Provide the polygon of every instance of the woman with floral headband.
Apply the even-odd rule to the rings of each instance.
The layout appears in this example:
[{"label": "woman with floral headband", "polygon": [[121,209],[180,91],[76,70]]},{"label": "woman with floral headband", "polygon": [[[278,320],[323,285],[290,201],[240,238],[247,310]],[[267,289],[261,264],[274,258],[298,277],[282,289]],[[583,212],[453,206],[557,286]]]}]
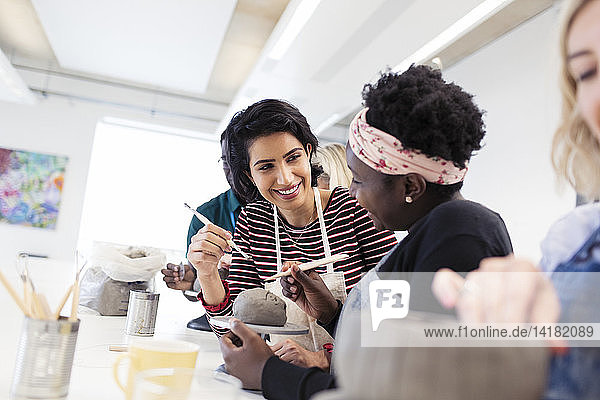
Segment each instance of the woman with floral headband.
[{"label": "woman with floral headband", "polygon": [[[374,85],[366,85],[363,94],[366,107],[357,114],[350,127],[346,153],[349,167],[354,175],[350,192],[368,212],[376,227],[391,230],[408,230],[408,235],[383,258],[376,268],[362,279],[377,279],[378,272],[434,272],[442,267],[449,267],[456,271],[465,272],[476,268],[484,257],[509,255],[513,250],[504,222],[499,215],[480,204],[464,199],[460,192],[467,170],[467,165],[474,151],[479,150],[484,133],[482,113],[472,101],[472,96],[456,85],[444,82],[440,73],[423,66],[416,66],[401,74],[385,73]],[[302,368],[281,362],[260,339],[241,322],[234,320],[232,330],[244,343],[237,348],[231,340],[231,334],[222,338],[221,347],[228,371],[241,379],[246,388],[262,388],[265,398],[284,399],[308,398],[315,392],[335,386],[334,377],[318,370]],[[340,329],[344,330],[344,319],[360,311],[360,289],[354,288],[343,307],[328,291],[317,273],[311,272],[307,274],[292,265],[292,277],[281,279],[283,293],[332,332],[341,316]],[[363,372],[374,377],[377,373],[377,367]],[[351,366],[338,365],[339,370]]]}]

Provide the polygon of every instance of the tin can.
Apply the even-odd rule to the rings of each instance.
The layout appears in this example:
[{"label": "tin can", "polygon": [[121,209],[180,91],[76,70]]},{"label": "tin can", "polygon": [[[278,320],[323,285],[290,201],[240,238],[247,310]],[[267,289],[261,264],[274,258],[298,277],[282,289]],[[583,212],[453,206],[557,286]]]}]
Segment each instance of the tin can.
[{"label": "tin can", "polygon": [[10,392],[10,398],[14,400],[39,399],[63,399],[67,397],[80,321],[71,321],[63,317],[57,320],[41,320],[25,317],[18,347],[13,379]]},{"label": "tin can", "polygon": [[137,290],[130,290],[129,301],[126,323],[126,334],[138,336],[154,336],[156,319],[159,297],[159,293],[155,293]]}]

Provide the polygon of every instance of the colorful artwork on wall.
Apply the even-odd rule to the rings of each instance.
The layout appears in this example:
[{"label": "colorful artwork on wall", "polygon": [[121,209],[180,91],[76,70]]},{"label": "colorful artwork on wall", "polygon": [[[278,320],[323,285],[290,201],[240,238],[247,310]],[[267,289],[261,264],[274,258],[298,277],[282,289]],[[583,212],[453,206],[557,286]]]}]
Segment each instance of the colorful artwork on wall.
[{"label": "colorful artwork on wall", "polygon": [[0,222],[28,226],[52,229],[56,226],[68,157],[36,153],[25,151],[0,148]]}]

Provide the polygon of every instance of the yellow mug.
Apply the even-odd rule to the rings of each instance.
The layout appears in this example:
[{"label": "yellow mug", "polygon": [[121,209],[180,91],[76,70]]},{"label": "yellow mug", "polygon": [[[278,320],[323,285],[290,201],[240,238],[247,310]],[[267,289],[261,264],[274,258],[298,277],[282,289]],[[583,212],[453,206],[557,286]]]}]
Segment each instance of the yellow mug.
[{"label": "yellow mug", "polygon": [[[199,346],[189,342],[173,340],[152,340],[135,342],[129,346],[128,352],[118,357],[113,366],[113,372],[114,378],[117,384],[125,394],[127,400],[132,399],[134,380],[137,373],[144,370],[159,368],[195,368]],[[127,383],[124,385],[119,378],[119,367],[125,358],[130,359]]]}]

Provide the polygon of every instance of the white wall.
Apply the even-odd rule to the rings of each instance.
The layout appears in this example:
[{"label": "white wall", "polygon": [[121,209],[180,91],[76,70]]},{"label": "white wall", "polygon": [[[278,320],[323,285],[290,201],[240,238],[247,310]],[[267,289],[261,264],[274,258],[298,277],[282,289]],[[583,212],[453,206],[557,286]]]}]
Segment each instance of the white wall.
[{"label": "white wall", "polygon": [[0,260],[14,257],[17,251],[25,251],[65,259],[72,256],[77,238],[83,196],[94,129],[98,116],[88,108],[72,105],[61,99],[49,99],[36,106],[25,106],[8,103],[0,103],[0,146],[37,152],[69,156],[65,177],[65,181],[56,228],[51,230],[0,223]]},{"label": "white wall", "polygon": [[176,262],[185,259],[187,233],[192,214],[182,206],[187,201],[194,208],[230,188],[218,160],[221,156],[221,147],[218,141],[209,141],[118,125],[102,122],[97,125],[91,157],[81,220],[78,248],[87,254],[93,240],[128,245],[139,245],[178,251],[180,255]]},{"label": "white wall", "polygon": [[8,268],[18,250],[45,255],[52,258],[67,260],[72,259],[77,242],[91,151],[96,124],[103,117],[110,116],[190,129],[206,132],[214,132],[215,124],[208,126],[206,121],[189,121],[167,117],[151,117],[147,114],[118,108],[53,96],[41,100],[36,106],[29,106],[0,102],[0,147],[4,147],[37,152],[64,155],[69,157],[56,229],[52,230],[0,223],[0,268]]},{"label": "white wall", "polygon": [[551,139],[558,120],[560,105],[557,66],[557,9],[553,7],[444,72],[445,78],[455,82],[474,94],[476,103],[487,112],[485,119],[487,130],[484,148],[473,158],[463,192],[466,197],[483,203],[500,213],[506,222],[513,241],[516,254],[528,256],[535,260],[539,258],[539,244],[552,221],[575,206],[575,195],[569,190],[561,194],[557,192],[550,157]]}]

